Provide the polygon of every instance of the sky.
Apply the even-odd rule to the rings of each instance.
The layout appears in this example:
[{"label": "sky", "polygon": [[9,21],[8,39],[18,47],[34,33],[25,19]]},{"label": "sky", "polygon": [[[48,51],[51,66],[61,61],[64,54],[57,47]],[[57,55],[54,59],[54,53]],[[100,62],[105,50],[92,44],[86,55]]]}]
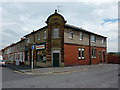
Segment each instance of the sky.
[{"label": "sky", "polygon": [[55,9],[58,9],[58,6],[60,6],[59,9],[59,13],[64,16],[64,17],[68,24],[74,25],[78,27],[81,27],[89,31],[108,37],[107,40],[107,51],[110,52],[117,52],[118,50],[118,22],[120,19],[118,19],[118,0],[74,0],[74,2],[69,0],[60,0],[49,2],[46,0],[44,2],[42,1],[34,0],[29,0],[29,2],[26,0],[18,2],[14,1],[16,0],[11,0],[11,2],[8,2],[8,0],[3,0],[2,4],[1,2],[0,5],[0,21],[3,21],[1,22],[0,23],[0,37],[1,35],[0,42],[0,49],[1,49],[7,46],[20,40],[20,38],[33,31],[43,27],[43,26],[47,26],[45,22],[50,15],[53,14]]}]

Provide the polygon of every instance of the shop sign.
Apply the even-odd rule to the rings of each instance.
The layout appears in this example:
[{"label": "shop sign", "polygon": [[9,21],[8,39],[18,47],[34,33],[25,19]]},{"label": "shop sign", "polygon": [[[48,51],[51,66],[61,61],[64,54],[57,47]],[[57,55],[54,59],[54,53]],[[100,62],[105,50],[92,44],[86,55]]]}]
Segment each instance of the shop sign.
[{"label": "shop sign", "polygon": [[45,44],[41,44],[43,45],[36,45],[36,50],[41,49],[45,49]]}]

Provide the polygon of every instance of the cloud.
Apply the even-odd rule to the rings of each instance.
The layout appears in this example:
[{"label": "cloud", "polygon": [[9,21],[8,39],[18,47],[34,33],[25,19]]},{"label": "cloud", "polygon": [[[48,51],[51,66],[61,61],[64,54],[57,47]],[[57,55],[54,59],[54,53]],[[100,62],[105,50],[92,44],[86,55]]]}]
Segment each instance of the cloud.
[{"label": "cloud", "polygon": [[109,0],[109,2],[106,0],[107,1],[99,0],[95,1],[89,0],[82,0],[79,2],[64,2],[61,0],[61,2],[39,2],[31,2],[33,3],[27,2],[22,2],[16,3],[18,2],[10,3],[3,3],[2,7],[3,13],[2,12],[3,20],[2,26],[3,28],[3,32],[2,36],[4,37],[8,37],[10,38],[8,41],[8,38],[3,38],[3,47],[7,46],[7,45],[17,41],[22,37],[25,35],[46,25],[45,21],[47,20],[48,16],[52,14],[59,4],[59,6],[62,6],[59,8],[60,12],[59,13],[63,15],[67,21],[68,24],[71,24],[76,26],[81,27],[88,30],[108,37],[108,51],[114,50],[112,51],[117,51],[117,47],[112,46],[112,42],[115,45],[117,45],[118,35],[118,31],[117,24],[116,20],[118,16],[118,13],[117,0]]},{"label": "cloud", "polygon": [[7,0],[3,0],[3,2],[83,2],[88,4],[91,3],[97,4],[111,2],[118,2],[120,0],[59,0],[61,1],[57,0],[43,0],[45,1],[41,0],[10,0],[12,1]]}]

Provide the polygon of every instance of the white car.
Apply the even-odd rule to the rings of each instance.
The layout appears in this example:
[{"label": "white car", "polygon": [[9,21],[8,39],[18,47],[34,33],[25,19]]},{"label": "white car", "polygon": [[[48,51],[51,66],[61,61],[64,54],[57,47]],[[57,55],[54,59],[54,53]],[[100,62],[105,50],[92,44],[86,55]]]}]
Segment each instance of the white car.
[{"label": "white car", "polygon": [[0,60],[0,66],[6,66],[6,64],[4,60]]}]

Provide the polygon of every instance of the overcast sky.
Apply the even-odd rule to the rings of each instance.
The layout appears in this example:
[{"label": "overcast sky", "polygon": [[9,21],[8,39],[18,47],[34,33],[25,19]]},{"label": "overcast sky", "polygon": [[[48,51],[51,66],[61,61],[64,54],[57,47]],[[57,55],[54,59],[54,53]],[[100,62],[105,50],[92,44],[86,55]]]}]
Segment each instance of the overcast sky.
[{"label": "overcast sky", "polygon": [[2,24],[1,22],[2,26],[0,26],[0,31],[1,29],[0,36],[2,33],[2,41],[0,41],[0,49],[5,47],[20,40],[20,38],[21,38],[25,35],[46,25],[46,23],[45,22],[49,15],[53,14],[55,9],[57,9],[57,6],[61,6],[59,9],[60,12],[59,13],[64,16],[65,20],[67,20],[67,24],[69,24],[84,28],[85,29],[92,32],[108,37],[108,44],[107,42],[108,51],[118,51],[118,0],[112,0],[104,2],[103,0],[93,0],[93,2],[89,1],[91,0],[86,0],[86,2],[82,0],[76,0],[80,2],[64,2],[61,0],[62,1],[54,2],[5,2],[0,4],[0,16],[2,16]]}]

